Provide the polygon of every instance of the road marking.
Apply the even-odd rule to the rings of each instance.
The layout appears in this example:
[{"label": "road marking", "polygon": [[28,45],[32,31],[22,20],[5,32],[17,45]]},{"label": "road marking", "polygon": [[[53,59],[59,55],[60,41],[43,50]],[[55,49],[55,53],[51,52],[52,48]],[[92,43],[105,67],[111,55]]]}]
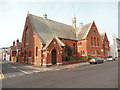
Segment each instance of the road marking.
[{"label": "road marking", "polygon": [[11,66],[9,63],[8,66]]},{"label": "road marking", "polygon": [[17,68],[18,67],[10,66],[13,68]]},{"label": "road marking", "polygon": [[11,77],[15,77],[17,75],[11,75],[13,76],[8,76]]},{"label": "road marking", "polygon": [[33,71],[33,73],[36,72],[34,73],[40,72],[42,71]]},{"label": "road marking", "polygon": [[4,78],[4,74],[0,71],[0,79],[3,79]]},{"label": "road marking", "polygon": [[19,69],[18,70],[26,74],[27,74],[29,73],[23,70]]}]

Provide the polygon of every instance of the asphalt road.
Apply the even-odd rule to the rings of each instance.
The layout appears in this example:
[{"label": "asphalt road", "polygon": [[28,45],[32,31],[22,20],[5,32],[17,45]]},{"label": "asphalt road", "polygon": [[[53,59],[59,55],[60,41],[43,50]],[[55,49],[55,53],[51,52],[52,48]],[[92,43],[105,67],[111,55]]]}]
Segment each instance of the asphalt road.
[{"label": "asphalt road", "polygon": [[[85,66],[76,67],[74,68],[61,70],[55,71],[40,72],[28,74],[22,75],[18,75],[14,77],[8,78],[6,78],[2,80],[2,84],[3,88],[118,88],[118,60],[110,62],[106,62],[102,64],[89,65]],[[11,70],[10,67],[6,67],[3,71],[4,74],[6,71],[6,76],[10,76],[7,73],[10,73],[11,75],[11,72],[14,73],[15,70],[13,70],[13,72]],[[20,73],[18,74],[25,73],[20,71],[20,72],[19,72],[16,74]],[[27,71],[24,67],[23,69]],[[17,68],[13,68],[11,69],[16,69]],[[5,65],[7,66],[7,64]],[[5,68],[4,66],[3,68]]]},{"label": "asphalt road", "polygon": [[2,72],[4,75],[5,79],[8,78],[10,78],[18,76],[24,75],[37,71],[36,69],[32,68],[28,68],[28,66],[23,64],[18,63],[14,63],[6,61],[1,61],[0,59],[0,64],[2,64]]}]

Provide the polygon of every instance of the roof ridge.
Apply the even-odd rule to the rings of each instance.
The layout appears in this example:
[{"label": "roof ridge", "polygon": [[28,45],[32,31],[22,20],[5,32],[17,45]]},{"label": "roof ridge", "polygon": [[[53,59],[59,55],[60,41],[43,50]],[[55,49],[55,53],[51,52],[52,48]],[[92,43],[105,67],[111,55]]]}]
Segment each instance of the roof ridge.
[{"label": "roof ridge", "polygon": [[[57,23],[61,24],[66,25],[73,28],[74,29],[72,26],[73,25],[70,25],[63,23],[56,21],[55,21],[51,19],[47,19],[47,20]],[[34,17],[40,18],[44,20],[44,18],[40,16],[34,15],[29,13],[29,15],[36,16]]]}]

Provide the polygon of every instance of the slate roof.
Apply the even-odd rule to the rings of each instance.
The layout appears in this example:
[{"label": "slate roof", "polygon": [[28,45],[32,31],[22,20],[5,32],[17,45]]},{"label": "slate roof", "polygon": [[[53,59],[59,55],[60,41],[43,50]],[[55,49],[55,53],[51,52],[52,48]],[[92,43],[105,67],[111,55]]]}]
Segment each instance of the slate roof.
[{"label": "slate roof", "polygon": [[79,27],[75,28],[71,27],[73,26],[68,25],[58,22],[48,19],[45,19],[41,17],[30,14],[28,14],[29,19],[30,17],[30,21],[32,25],[32,26],[38,35],[42,43],[46,45],[49,44],[54,37],[58,37],[56,38],[58,42],[59,41],[60,44],[62,41],[61,42],[59,38],[61,38],[73,40],[78,40],[85,39],[93,22],[89,23]]},{"label": "slate roof", "polygon": [[[54,37],[54,40],[55,38],[59,46],[65,46],[65,45],[58,37]],[[47,40],[45,47],[44,46],[42,50],[44,50],[49,46],[53,39],[52,39],[48,41]]]},{"label": "slate roof", "polygon": [[76,39],[78,40],[85,39],[87,36],[91,26],[93,22],[86,24],[76,28]]},{"label": "slate roof", "polygon": [[37,33],[43,42],[44,43],[45,43],[51,39],[51,38],[55,37],[69,39],[76,40],[75,35],[75,31],[73,27],[65,24],[54,21],[53,20],[45,19],[44,18],[29,14],[31,22]]}]

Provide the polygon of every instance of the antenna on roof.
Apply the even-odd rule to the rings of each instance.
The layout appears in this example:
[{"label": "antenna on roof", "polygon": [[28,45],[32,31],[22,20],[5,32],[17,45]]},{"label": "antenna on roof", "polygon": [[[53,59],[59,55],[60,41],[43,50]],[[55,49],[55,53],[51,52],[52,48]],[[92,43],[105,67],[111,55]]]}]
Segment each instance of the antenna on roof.
[{"label": "antenna on roof", "polygon": [[73,8],[74,18],[75,16],[74,4],[73,5]]},{"label": "antenna on roof", "polygon": [[76,20],[74,8],[74,3],[73,5],[73,9],[74,15],[72,19],[72,25],[75,29],[76,27]]}]

